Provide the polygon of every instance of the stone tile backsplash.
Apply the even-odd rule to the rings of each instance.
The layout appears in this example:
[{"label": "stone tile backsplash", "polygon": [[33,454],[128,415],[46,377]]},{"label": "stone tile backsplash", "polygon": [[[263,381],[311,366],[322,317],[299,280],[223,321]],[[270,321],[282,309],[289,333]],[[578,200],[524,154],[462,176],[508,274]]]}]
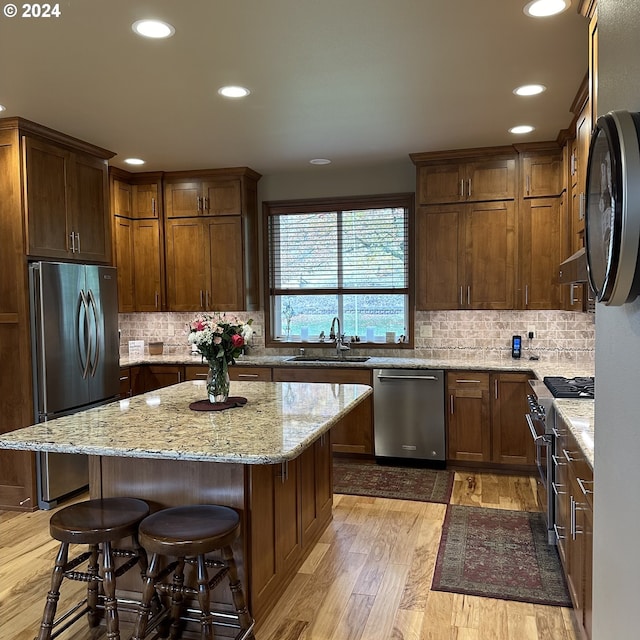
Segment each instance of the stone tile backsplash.
[{"label": "stone tile backsplash", "polygon": [[[511,335],[522,335],[523,357],[535,354],[545,361],[568,360],[588,360],[593,358],[595,335],[595,315],[586,313],[547,310],[541,311],[416,311],[414,348],[412,352],[402,349],[370,349],[358,346],[358,353],[362,354],[406,357],[460,359],[472,354],[490,359],[511,358]],[[120,313],[119,324],[121,332],[120,351],[122,355],[128,354],[128,340],[144,340],[147,354],[149,342],[163,341],[165,354],[182,354],[190,351],[187,341],[188,325],[195,313]],[[296,353],[297,349],[265,349],[262,331],[260,336],[254,335],[250,344],[249,355]],[[264,328],[264,312],[227,312],[226,317],[231,321],[236,318],[243,321],[252,318],[255,327]],[[528,327],[535,327],[535,337],[529,345],[527,334]]]}]

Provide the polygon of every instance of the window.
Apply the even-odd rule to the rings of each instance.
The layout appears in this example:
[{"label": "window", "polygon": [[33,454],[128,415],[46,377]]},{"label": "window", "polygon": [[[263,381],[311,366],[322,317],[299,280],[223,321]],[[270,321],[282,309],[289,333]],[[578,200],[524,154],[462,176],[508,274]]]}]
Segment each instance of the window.
[{"label": "window", "polygon": [[268,263],[265,301],[268,301],[266,319],[268,345],[284,341],[317,343],[323,331],[327,342],[333,317],[340,318],[342,333],[368,343],[386,343],[388,333],[395,334],[395,343],[403,336],[408,347],[412,344],[411,256],[409,238],[413,215],[413,193],[347,199],[264,203],[267,257]]}]

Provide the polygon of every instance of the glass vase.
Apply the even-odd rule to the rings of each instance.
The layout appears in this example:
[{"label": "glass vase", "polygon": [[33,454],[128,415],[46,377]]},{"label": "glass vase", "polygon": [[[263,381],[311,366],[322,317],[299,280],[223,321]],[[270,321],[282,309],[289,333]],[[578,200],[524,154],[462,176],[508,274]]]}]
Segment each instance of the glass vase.
[{"label": "glass vase", "polygon": [[210,403],[221,403],[226,402],[229,395],[230,383],[226,359],[224,358],[216,358],[208,361],[209,365],[209,370],[207,376],[206,385]]}]

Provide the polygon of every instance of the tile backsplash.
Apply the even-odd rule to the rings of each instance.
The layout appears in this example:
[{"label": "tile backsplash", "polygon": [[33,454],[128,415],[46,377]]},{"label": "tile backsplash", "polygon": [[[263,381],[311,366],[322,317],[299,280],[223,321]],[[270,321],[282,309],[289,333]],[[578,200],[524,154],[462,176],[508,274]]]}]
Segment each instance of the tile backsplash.
[{"label": "tile backsplash", "polygon": [[[595,337],[595,314],[547,310],[538,311],[416,311],[414,349],[410,352],[404,349],[373,349],[368,352],[364,345],[357,347],[358,353],[389,356],[458,359],[471,354],[489,359],[511,358],[511,335],[522,335],[523,358],[536,354],[543,361],[570,360],[588,360],[593,358]],[[190,351],[187,340],[188,326],[194,313],[160,313],[119,314],[119,327],[121,331],[120,355],[128,354],[128,340],[144,340],[147,354],[149,342],[163,341],[165,354],[182,354]],[[251,339],[249,354],[257,355],[294,353],[298,348],[265,349],[263,331],[255,335]],[[264,312],[227,312],[226,317],[231,321],[236,318],[243,321],[252,318],[256,328],[262,329],[264,325]],[[526,333],[531,326],[535,332],[535,338],[529,342]]]}]

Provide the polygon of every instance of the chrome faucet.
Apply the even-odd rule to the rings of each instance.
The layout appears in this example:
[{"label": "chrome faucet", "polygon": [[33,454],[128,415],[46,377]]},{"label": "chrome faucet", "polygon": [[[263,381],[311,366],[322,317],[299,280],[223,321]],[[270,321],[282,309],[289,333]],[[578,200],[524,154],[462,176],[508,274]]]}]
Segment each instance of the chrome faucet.
[{"label": "chrome faucet", "polygon": [[[330,331],[330,339],[335,340],[336,348],[336,352],[339,357],[344,357],[345,353],[343,352],[350,350],[350,346],[344,343],[344,336],[341,331],[341,325],[339,317],[335,316],[332,321]],[[336,331],[336,327],[337,329],[337,334]]]}]

